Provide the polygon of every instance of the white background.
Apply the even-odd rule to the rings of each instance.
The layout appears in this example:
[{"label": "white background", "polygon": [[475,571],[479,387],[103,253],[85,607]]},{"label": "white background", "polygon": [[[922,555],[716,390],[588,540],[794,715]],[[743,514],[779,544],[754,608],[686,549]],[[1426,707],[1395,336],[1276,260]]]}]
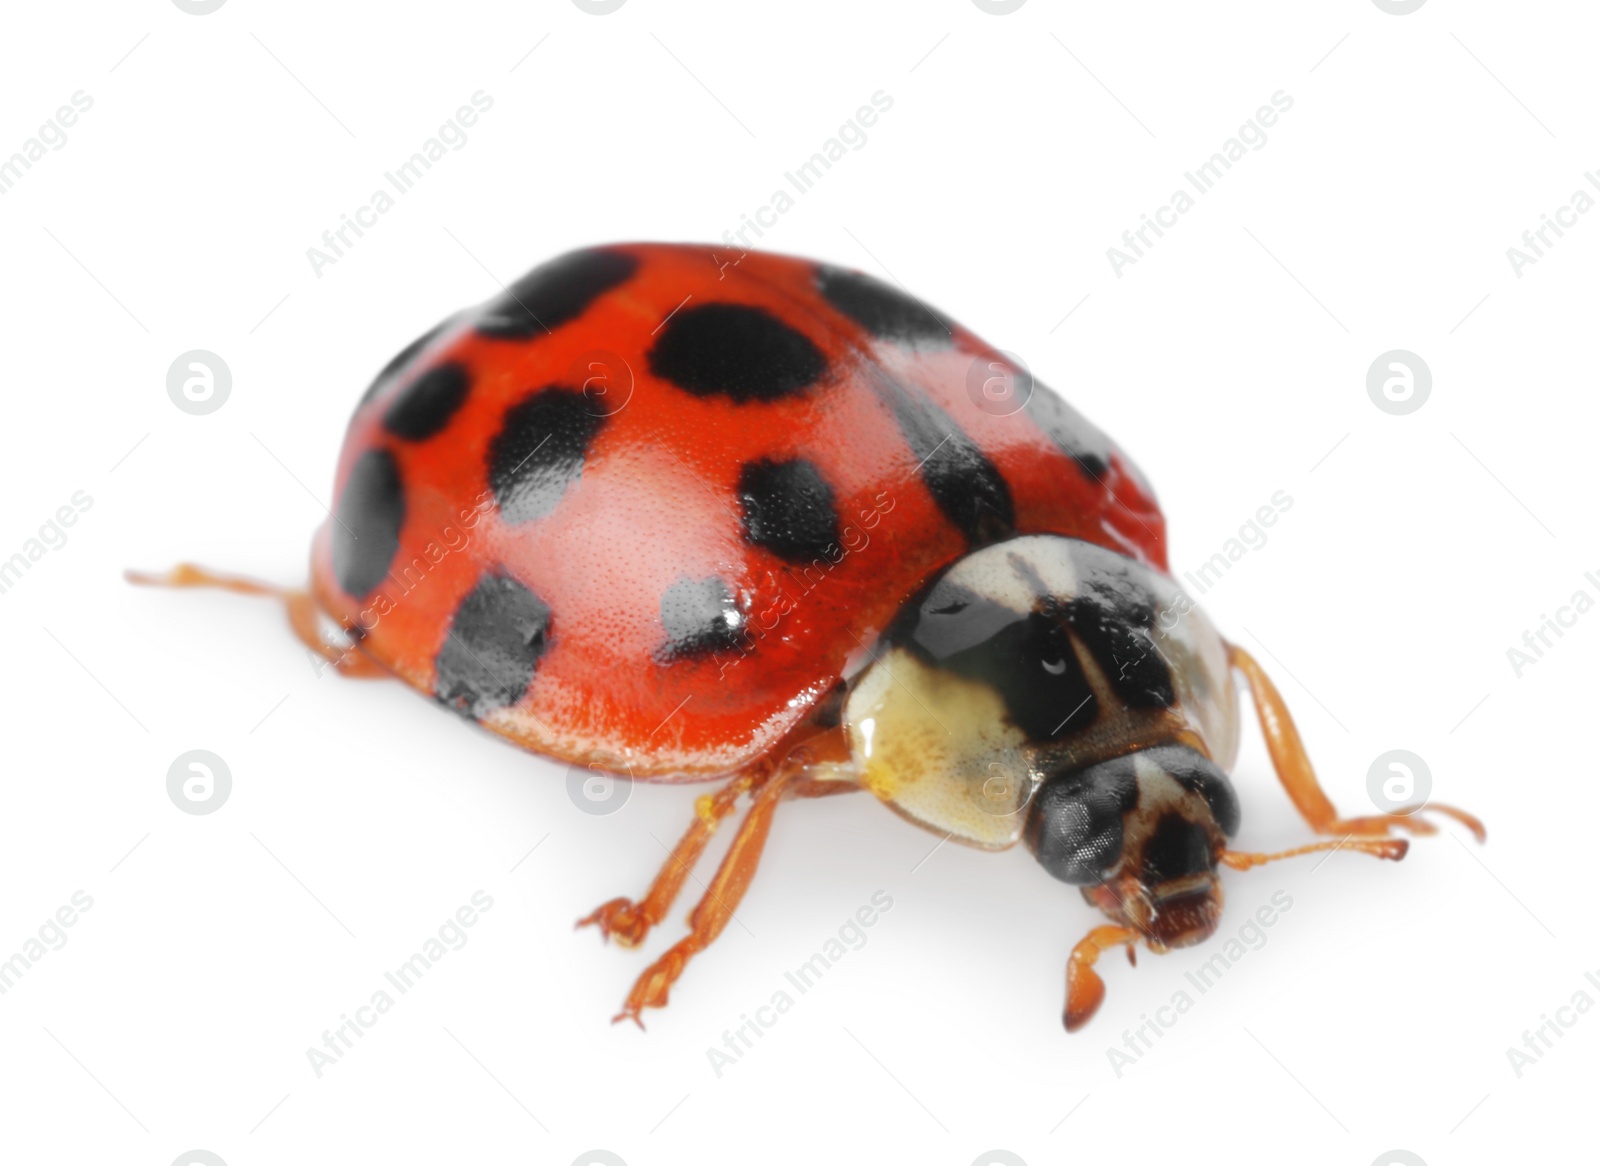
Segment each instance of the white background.
[{"label": "white background", "polygon": [[[1053,5],[988,16],[968,0],[677,5],[637,0],[602,18],[559,0],[444,5],[238,0],[198,18],[163,0],[12,6],[0,83],[0,157],[16,149],[80,89],[94,106],[0,201],[6,347],[2,559],[81,490],[93,505],[0,601],[7,658],[0,959],[82,889],[94,905],[0,1000],[0,1155],[14,1161],[165,1163],[198,1146],[229,1163],[568,1161],[594,1146],[647,1163],[890,1161],[958,1164],[998,1147],[1026,1160],[1367,1163],[1398,1146],[1431,1163],[1502,1162],[1589,1128],[1600,1014],[1587,1012],[1519,1078],[1506,1050],[1595,983],[1593,671],[1600,614],[1588,613],[1518,678],[1506,653],[1600,569],[1592,518],[1597,214],[1588,215],[1518,277],[1505,253],[1598,167],[1589,7],[1433,2],[1396,17],[1371,4]],[[188,559],[297,584],[328,496],[345,417],[378,365],[434,321],[568,247],[607,240],[719,240],[880,88],[894,107],[761,242],[897,280],[1030,366],[1132,452],[1163,499],[1179,572],[1216,553],[1276,490],[1294,500],[1275,528],[1203,600],[1214,620],[1276,673],[1331,794],[1345,813],[1367,812],[1367,766],[1394,747],[1426,758],[1438,797],[1481,813],[1491,832],[1481,849],[1451,825],[1396,866],[1345,853],[1225,876],[1230,908],[1216,941],[1130,968],[1108,955],[1106,1006],[1080,1035],[1060,1028],[1065,954],[1096,916],[1020,851],[997,856],[942,845],[861,797],[786,805],[736,927],[694,964],[647,1032],[607,1024],[637,971],[679,933],[680,911],[642,953],[606,947],[571,922],[605,898],[641,892],[700,789],[641,787],[609,817],[578,812],[559,766],[516,752],[393,685],[318,678],[272,605],[220,594],[137,591],[119,573]],[[495,905],[436,969],[319,1079],[305,1054],[479,888]],[[320,278],[305,254],[478,89],[494,100],[469,137]],[[1142,260],[1115,275],[1105,253],[1280,89],[1294,107]],[[706,1055],[880,889],[894,904],[847,957],[719,1078]],[[1294,907],[1120,1077],[1107,1054],[1278,890]],[[1273,779],[1252,722],[1237,770],[1246,848],[1278,849],[1310,838]],[[180,814],[164,788],[172,759],[200,747],[225,758],[235,785],[218,813]],[[234,377],[223,409],[191,417],[167,399],[167,366],[195,347],[222,355]],[[1395,347],[1423,356],[1435,383],[1420,411],[1392,417],[1367,398],[1367,366]]]}]

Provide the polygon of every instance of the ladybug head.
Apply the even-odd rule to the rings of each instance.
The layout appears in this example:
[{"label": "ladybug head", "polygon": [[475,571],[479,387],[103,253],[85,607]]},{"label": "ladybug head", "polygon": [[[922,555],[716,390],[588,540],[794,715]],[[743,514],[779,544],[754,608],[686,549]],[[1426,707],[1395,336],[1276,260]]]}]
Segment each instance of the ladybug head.
[{"label": "ladybug head", "polygon": [[1030,804],[1023,831],[1024,843],[1052,876],[1083,889],[1084,897],[1121,925],[1137,931],[1155,952],[1199,943],[1215,932],[1223,900],[1215,870],[1226,841],[1239,827],[1239,804],[1226,774],[1199,753],[1184,745],[1166,745],[1143,750],[1085,767],[1065,770],[1048,776]]},{"label": "ladybug head", "polygon": [[987,546],[958,561],[906,606],[887,631],[873,662],[854,679],[845,708],[858,780],[908,818],[962,842],[998,850],[1023,840],[1053,876],[1082,888],[1086,898],[1157,950],[1199,942],[1215,929],[1222,899],[1214,870],[1226,839],[1238,826],[1238,805],[1225,773],[1238,747],[1238,709],[1224,642],[1203,615],[1165,573],[1098,545],[1058,536],[1025,536]]}]

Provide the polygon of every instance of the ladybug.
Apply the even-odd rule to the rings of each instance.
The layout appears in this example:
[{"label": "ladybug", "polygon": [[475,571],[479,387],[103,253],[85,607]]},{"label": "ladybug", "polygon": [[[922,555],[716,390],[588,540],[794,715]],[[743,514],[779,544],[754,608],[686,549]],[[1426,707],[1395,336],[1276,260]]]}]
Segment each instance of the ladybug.
[{"label": "ladybug", "polygon": [[[787,798],[866,790],[910,822],[957,842],[998,852],[1022,842],[1048,872],[1109,916],[1067,958],[1065,1027],[1079,1029],[1103,1000],[1097,956],[1141,941],[1156,953],[1206,940],[1223,910],[1219,870],[1336,848],[1399,860],[1409,845],[1390,831],[1435,832],[1415,811],[1343,819],[1320,788],[1282,696],[1250,655],[1225,640],[1167,572],[1164,518],[1145,479],[1121,448],[1051,391],[955,321],[898,289],[857,272],[790,257],[686,245],[630,244],[579,250],[542,265],[484,305],[452,316],[411,343],[383,368],[356,406],[336,472],[334,513],[313,542],[310,591],[287,591],[186,566],[152,581],[278,594],[302,640],[348,675],[394,675],[455,712],[533,752],[641,780],[723,782],[697,801],[692,822],[642,899],[615,898],[581,921],[632,947],[662,921],[719,824],[749,801],[735,838],[679,940],[639,977],[616,1020],[662,1006],[689,961],[724,930],[754,874],[777,807]],[[1229,778],[1241,732],[1234,672],[1245,678],[1278,778],[1320,841],[1273,855],[1232,851],[1241,806]],[[1475,817],[1437,803],[1430,808],[1485,836]]]}]

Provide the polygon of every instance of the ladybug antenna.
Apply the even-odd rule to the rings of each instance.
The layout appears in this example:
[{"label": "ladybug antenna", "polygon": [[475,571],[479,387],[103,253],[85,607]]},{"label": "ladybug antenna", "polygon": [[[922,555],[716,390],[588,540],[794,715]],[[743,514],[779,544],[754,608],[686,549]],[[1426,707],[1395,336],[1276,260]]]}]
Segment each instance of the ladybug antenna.
[{"label": "ladybug antenna", "polygon": [[1234,870],[1246,870],[1271,862],[1316,852],[1346,849],[1384,859],[1398,861],[1406,856],[1409,846],[1408,840],[1395,838],[1370,838],[1362,839],[1349,836],[1341,839],[1318,842],[1275,853],[1255,853],[1224,850],[1220,856],[1220,861]]}]

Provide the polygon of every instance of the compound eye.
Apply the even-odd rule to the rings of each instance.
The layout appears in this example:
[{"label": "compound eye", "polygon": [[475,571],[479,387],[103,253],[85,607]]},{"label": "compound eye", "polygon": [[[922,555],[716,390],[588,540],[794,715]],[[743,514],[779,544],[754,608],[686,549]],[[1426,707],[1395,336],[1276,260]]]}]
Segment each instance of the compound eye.
[{"label": "compound eye", "polygon": [[1024,834],[1026,844],[1050,875],[1075,886],[1099,883],[1121,860],[1123,848],[1123,816],[1137,805],[1139,793],[1132,755],[1049,778],[1034,799]]},{"label": "compound eye", "polygon": [[1062,675],[1066,672],[1067,666],[1066,659],[1059,657],[1053,660],[1047,659],[1041,661],[1043,667],[1046,672],[1053,676],[1058,676]]},{"label": "compound eye", "polygon": [[1241,813],[1237,796],[1225,771],[1198,753],[1184,746],[1164,746],[1146,751],[1145,756],[1190,792],[1197,794],[1205,800],[1215,822],[1225,836],[1232,837],[1239,830]]}]

